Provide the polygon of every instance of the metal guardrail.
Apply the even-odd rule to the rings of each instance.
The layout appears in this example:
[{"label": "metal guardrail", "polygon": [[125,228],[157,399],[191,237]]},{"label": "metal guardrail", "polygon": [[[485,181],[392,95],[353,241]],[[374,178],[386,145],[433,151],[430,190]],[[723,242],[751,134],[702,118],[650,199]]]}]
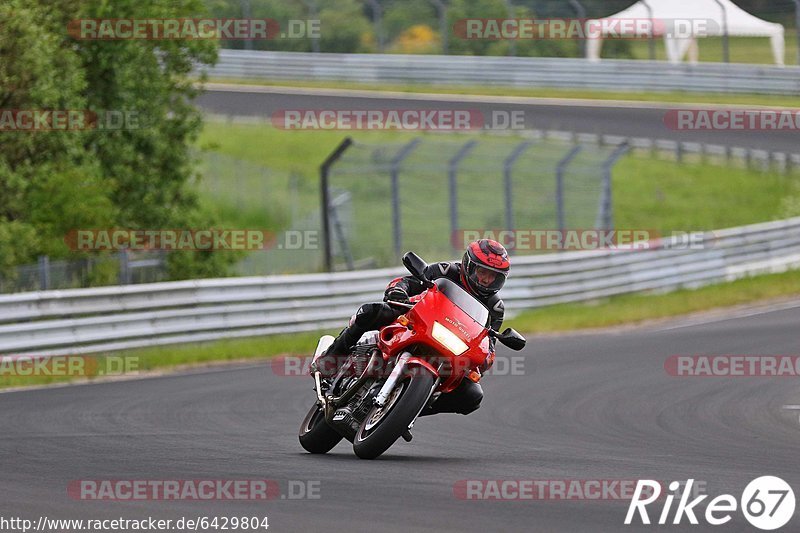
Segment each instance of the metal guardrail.
[{"label": "metal guardrail", "polygon": [[572,58],[524,58],[518,57],[367,54],[347,54],[221,50],[217,65],[207,70],[212,78],[229,79],[330,81],[335,80],[368,83],[401,83],[528,87],[584,88],[624,91],[674,91],[800,95],[800,67],[778,67],[762,65],[716,63],[684,64],[675,65],[664,61],[626,60],[606,60],[598,62]]},{"label": "metal guardrail", "polygon": [[[0,345],[4,354],[51,355],[102,352],[136,347],[325,329],[339,329],[360,303],[379,299],[388,280],[404,272],[397,268],[346,273],[216,279],[0,295]],[[680,287],[697,287],[760,273],[775,272],[800,267],[800,217],[706,233],[704,249],[671,248],[668,241],[654,241],[651,249],[563,252],[537,256],[515,257],[513,274],[502,294],[510,313],[551,304],[592,300],[624,293],[671,290]]]}]

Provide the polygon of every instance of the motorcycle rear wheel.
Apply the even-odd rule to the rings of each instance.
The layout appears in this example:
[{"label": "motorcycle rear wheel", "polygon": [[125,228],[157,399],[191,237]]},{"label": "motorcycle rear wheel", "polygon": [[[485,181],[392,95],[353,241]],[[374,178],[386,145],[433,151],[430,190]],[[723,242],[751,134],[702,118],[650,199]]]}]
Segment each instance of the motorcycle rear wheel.
[{"label": "motorcycle rear wheel", "polygon": [[420,369],[398,383],[383,408],[375,406],[370,410],[357,432],[353,442],[353,448],[356,455],[363,459],[373,459],[378,457],[396,442],[408,428],[408,426],[423,407],[429,396],[434,382],[434,376],[426,370]]},{"label": "motorcycle rear wheel", "polygon": [[326,453],[332,449],[344,438],[332,428],[328,424],[325,420],[324,412],[320,405],[314,404],[304,419],[299,432],[299,440],[303,448],[307,451],[313,454],[322,454]]}]

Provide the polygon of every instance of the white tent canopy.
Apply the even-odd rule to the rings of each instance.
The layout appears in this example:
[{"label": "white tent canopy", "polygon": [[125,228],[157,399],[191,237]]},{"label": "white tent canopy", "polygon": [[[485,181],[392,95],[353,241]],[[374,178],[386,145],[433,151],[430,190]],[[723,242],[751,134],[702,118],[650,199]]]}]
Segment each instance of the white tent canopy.
[{"label": "white tent canopy", "polygon": [[[636,20],[652,19],[658,21],[708,21],[696,35],[675,35],[668,31],[660,35],[657,28],[654,37],[664,37],[668,60],[673,63],[679,63],[689,51],[691,62],[697,62],[697,37],[722,36],[725,32],[725,21],[727,21],[727,32],[729,36],[770,37],[776,65],[784,65],[784,27],[780,24],[765,21],[754,16],[735,5],[731,0],[641,0],[630,7],[616,14],[605,18],[587,22],[587,25],[596,23],[602,36],[588,39],[586,50],[587,59],[594,61],[599,61],[603,37],[610,35],[614,31],[626,32],[625,26],[618,26],[616,30],[606,31],[608,24],[600,24],[611,19]],[[724,6],[725,14],[719,4]]]}]

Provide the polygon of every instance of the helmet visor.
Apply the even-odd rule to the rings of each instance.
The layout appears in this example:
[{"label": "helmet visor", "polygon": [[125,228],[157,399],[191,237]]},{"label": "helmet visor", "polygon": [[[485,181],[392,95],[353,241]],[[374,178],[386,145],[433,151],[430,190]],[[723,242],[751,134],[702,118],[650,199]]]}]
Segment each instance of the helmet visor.
[{"label": "helmet visor", "polygon": [[500,290],[503,286],[506,279],[507,273],[496,269],[479,265],[472,263],[469,275],[473,287],[482,292],[492,293]]}]

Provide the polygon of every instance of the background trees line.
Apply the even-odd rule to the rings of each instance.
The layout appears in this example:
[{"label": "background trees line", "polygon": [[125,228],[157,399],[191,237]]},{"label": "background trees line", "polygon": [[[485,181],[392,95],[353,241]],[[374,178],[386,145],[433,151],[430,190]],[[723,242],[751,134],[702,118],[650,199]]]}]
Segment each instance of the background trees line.
[{"label": "background trees line", "polygon": [[[270,18],[282,21],[293,19],[317,19],[321,21],[321,33],[318,39],[280,39],[265,41],[222,41],[223,48],[289,51],[313,51],[347,53],[441,53],[477,55],[498,55],[576,57],[582,52],[578,41],[468,41],[451,36],[453,24],[463,18],[584,17],[603,17],[617,12],[633,4],[635,0],[515,0],[205,0],[213,15],[220,17]],[[793,0],[734,0],[739,6],[760,17],[793,26],[795,18],[795,4]],[[605,53],[614,57],[632,57],[630,43],[625,41],[609,41]]]}]

